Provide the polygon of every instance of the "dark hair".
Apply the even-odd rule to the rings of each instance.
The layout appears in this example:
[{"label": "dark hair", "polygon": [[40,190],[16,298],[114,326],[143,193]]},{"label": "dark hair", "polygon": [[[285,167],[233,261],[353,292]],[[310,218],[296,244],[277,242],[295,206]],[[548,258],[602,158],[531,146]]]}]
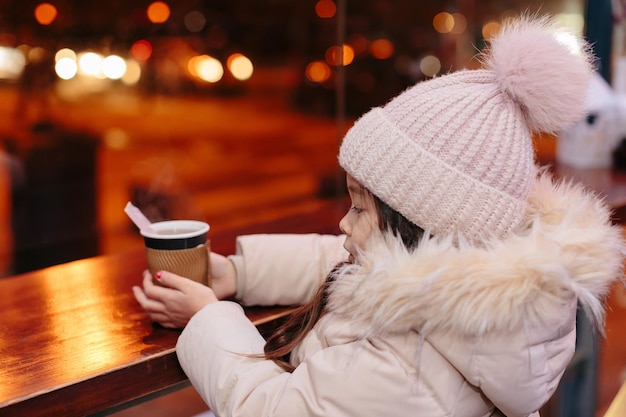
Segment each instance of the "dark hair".
[{"label": "dark hair", "polygon": [[412,249],[416,248],[420,240],[424,234],[424,230],[410,221],[400,213],[392,208],[387,204],[375,195],[371,194],[374,200],[377,209],[379,226],[382,231],[389,230],[395,235],[400,237],[405,247]]},{"label": "dark hair", "polygon": [[[292,351],[304,338],[314,326],[324,313],[328,298],[328,290],[335,277],[337,272],[344,263],[340,263],[331,271],[310,302],[299,307],[290,315],[286,322],[281,325],[268,338],[265,345],[263,358],[272,360],[285,370],[291,372],[295,369],[289,362],[289,358]],[[395,235],[400,237],[404,245],[410,249],[414,249],[418,244],[424,233],[423,229],[411,222],[376,196],[370,193],[374,200],[378,214],[379,226],[382,231],[389,230]]]}]

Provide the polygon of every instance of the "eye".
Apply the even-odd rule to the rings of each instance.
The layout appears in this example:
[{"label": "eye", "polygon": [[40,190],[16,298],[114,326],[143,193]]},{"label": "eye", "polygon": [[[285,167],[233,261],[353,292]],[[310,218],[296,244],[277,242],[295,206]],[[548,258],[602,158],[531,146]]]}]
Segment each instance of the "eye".
[{"label": "eye", "polygon": [[356,214],[358,214],[362,212],[364,210],[360,208],[355,206],[351,206],[350,211]]}]

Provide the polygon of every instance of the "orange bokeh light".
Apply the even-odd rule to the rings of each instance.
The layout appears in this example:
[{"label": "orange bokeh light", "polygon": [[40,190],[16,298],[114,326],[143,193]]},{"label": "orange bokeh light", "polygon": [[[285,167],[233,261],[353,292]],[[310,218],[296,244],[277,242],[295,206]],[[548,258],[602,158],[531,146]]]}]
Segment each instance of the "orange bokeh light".
[{"label": "orange bokeh light", "polygon": [[501,24],[496,21],[490,21],[486,23],[485,23],[482,28],[482,34],[484,39],[489,41],[490,40],[496,35],[497,35],[501,28]]},{"label": "orange bokeh light", "polygon": [[52,23],[55,19],[57,15],[57,10],[55,6],[49,3],[40,3],[35,7],[34,14],[35,18],[39,24],[44,25],[48,25]]},{"label": "orange bokeh light", "polygon": [[343,65],[344,66],[351,64],[354,58],[354,51],[351,46],[345,44],[341,46],[336,45],[328,48],[325,55],[326,61],[329,64],[335,66]]},{"label": "orange bokeh light", "polygon": [[318,17],[323,18],[331,18],[335,15],[336,11],[336,4],[331,0],[319,0],[315,6],[315,10]]},{"label": "orange bokeh light", "polygon": [[307,66],[305,70],[305,75],[308,80],[318,83],[322,83],[328,80],[331,74],[331,71],[329,67],[325,62],[321,61],[314,61]]},{"label": "orange bokeh light", "polygon": [[449,33],[453,30],[454,26],[454,16],[447,12],[441,12],[434,16],[433,21],[433,26],[436,31],[440,33]]},{"label": "orange bokeh light", "polygon": [[394,47],[392,42],[387,39],[378,39],[371,42],[370,47],[370,52],[374,58],[379,59],[386,59],[392,56],[394,51]]},{"label": "orange bokeh light", "polygon": [[452,15],[454,19],[454,25],[451,31],[451,33],[456,34],[462,34],[467,28],[467,20],[465,16],[463,14],[459,13],[455,13]]},{"label": "orange bokeh light", "polygon": [[153,23],[163,23],[169,19],[170,13],[170,9],[168,5],[164,2],[160,1],[157,1],[150,4],[147,9],[147,15],[149,20]]},{"label": "orange bokeh light", "polygon": [[239,58],[244,57],[244,55],[240,53],[233,53],[227,58],[226,63],[229,68],[232,66],[234,61]]},{"label": "orange bokeh light", "polygon": [[131,53],[133,57],[139,61],[145,61],[149,59],[152,54],[153,49],[151,44],[146,40],[138,40],[132,45],[131,49]]}]

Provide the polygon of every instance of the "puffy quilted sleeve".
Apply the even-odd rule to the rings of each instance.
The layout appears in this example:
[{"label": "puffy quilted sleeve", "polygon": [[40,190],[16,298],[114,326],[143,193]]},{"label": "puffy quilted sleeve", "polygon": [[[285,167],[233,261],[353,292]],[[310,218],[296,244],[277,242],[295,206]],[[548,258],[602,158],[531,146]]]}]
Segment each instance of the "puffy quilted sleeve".
[{"label": "puffy quilted sleeve", "polygon": [[335,265],[346,260],[349,254],[343,247],[344,236],[309,234],[258,234],[237,237],[237,254],[230,257],[237,269],[237,300],[246,305],[287,305],[302,304],[310,299]]}]

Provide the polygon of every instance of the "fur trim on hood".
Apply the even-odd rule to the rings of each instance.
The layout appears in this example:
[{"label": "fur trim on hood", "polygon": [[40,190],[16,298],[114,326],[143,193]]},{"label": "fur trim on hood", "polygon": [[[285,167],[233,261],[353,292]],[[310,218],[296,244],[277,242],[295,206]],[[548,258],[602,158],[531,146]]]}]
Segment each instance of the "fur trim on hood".
[{"label": "fur trim on hood", "polygon": [[361,258],[360,265],[348,265],[340,272],[331,289],[328,306],[330,311],[360,323],[368,334],[403,332],[413,329],[426,333],[435,329],[472,334],[512,329],[519,325],[524,317],[534,322],[553,319],[561,311],[559,307],[575,296],[598,327],[603,329],[604,311],[603,301],[613,282],[622,277],[623,263],[626,251],[621,228],[610,224],[610,210],[604,201],[578,184],[555,181],[545,172],[538,179],[529,200],[530,206],[525,227],[503,240],[485,241],[481,247],[467,243],[455,244],[452,237],[437,237],[423,240],[413,252],[407,250],[399,239],[389,233],[376,234]]}]

